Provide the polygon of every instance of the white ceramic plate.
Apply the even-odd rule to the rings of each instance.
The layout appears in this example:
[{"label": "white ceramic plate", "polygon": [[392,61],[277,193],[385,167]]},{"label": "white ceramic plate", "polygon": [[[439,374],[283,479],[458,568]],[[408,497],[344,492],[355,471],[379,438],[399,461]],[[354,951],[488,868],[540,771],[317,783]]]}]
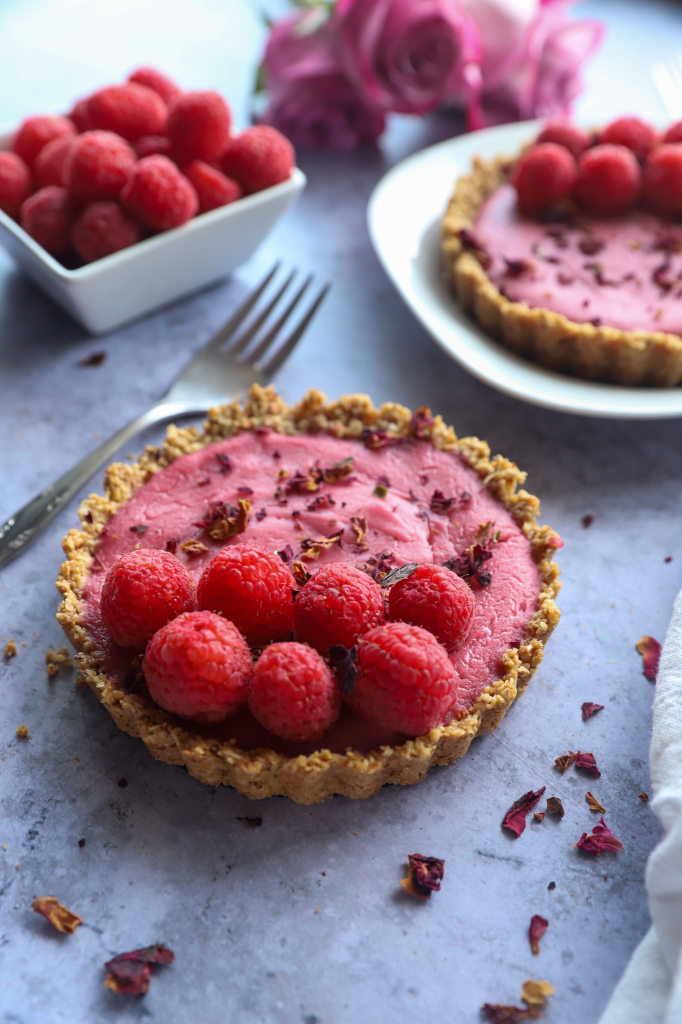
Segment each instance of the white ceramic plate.
[{"label": "white ceramic plate", "polygon": [[[0,243],[31,278],[40,287],[89,331],[96,334],[106,332],[199,290],[224,277],[251,257],[284,212],[305,187],[306,176],[296,167],[287,181],[196,217],[181,227],[164,232],[121,251],[74,270],[67,269],[40,246],[12,219],[0,210]],[[11,133],[0,134],[0,149],[8,148]]]},{"label": "white ceramic plate", "polygon": [[538,122],[522,122],[464,135],[421,151],[393,168],[377,185],[368,205],[368,222],[371,238],[383,266],[408,306],[446,352],[472,374],[502,392],[540,406],[583,415],[618,418],[665,418],[682,416],[682,389],[629,388],[571,378],[524,360],[494,341],[461,309],[440,273],[440,222],[457,177],[469,170],[475,154],[487,157],[507,153],[512,155],[538,131]]}]

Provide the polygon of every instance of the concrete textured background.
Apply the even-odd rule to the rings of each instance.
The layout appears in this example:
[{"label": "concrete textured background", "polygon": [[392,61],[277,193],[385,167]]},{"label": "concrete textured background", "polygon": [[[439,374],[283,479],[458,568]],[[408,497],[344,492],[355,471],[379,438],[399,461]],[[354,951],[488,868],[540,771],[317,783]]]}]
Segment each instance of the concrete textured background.
[{"label": "concrete textured background", "polygon": [[[423,122],[397,118],[379,149],[341,156],[302,155],[309,188],[254,259],[228,282],[103,338],[91,339],[0,255],[0,520],[154,399],[261,273],[278,257],[333,281],[331,296],[276,384],[289,401],[316,385],[332,396],[354,391],[439,410],[460,434],[477,433],[529,472],[528,487],[543,499],[543,518],[562,534],[562,622],[530,687],[495,734],[474,742],[466,758],[409,788],[389,787],[365,803],[338,798],[304,809],[280,797],[253,804],[230,789],[208,790],[181,770],[152,761],[142,744],[119,732],[89,692],[72,687],[73,671],[46,676],[44,652],[64,641],[54,617],[61,535],[76,522],[76,498],[31,549],[0,573],[0,636],[16,638],[20,653],[0,670],[0,1020],[5,1024],[153,1020],[317,1024],[478,1020],[482,1002],[517,1002],[526,977],[547,978],[556,987],[545,1020],[595,1022],[649,920],[642,871],[660,829],[638,792],[647,790],[651,691],[633,644],[645,632],[662,639],[682,568],[682,525],[679,490],[682,423],[589,420],[531,408],[486,388],[450,362],[406,311],[379,266],[365,230],[365,202],[382,173],[403,156],[462,128],[455,118],[435,116]],[[61,105],[142,61],[163,65],[188,87],[221,87],[245,123],[249,81],[263,36],[257,6],[245,0],[105,3],[101,0],[17,0],[0,4],[0,122]],[[682,16],[673,4],[636,2],[591,0],[577,9],[608,20],[610,39],[590,70],[581,110],[600,120],[620,112],[659,112],[647,67],[676,49]],[[104,991],[102,963],[114,954],[158,940],[173,947],[177,963],[157,971],[145,1000],[133,1000]],[[521,793],[544,785],[565,802],[565,819],[532,824],[514,841],[499,829],[503,813]],[[406,856],[414,850],[446,858],[442,891],[424,904],[401,895]],[[570,845],[597,820],[583,799],[588,788],[607,806],[606,821],[626,845],[619,857],[585,858]],[[60,936],[30,909],[33,897],[53,893],[86,921],[73,936]],[[554,770],[554,757],[570,748],[592,750],[603,772],[599,779]],[[531,956],[526,927],[535,912],[550,919],[539,958]],[[583,724],[579,707],[585,699],[603,703],[605,711]],[[97,350],[108,355],[99,367],[83,368],[78,360]],[[236,820],[246,814],[263,815],[261,829]],[[29,740],[16,739],[15,728],[26,722]],[[152,432],[131,446],[132,452],[159,435]]]}]

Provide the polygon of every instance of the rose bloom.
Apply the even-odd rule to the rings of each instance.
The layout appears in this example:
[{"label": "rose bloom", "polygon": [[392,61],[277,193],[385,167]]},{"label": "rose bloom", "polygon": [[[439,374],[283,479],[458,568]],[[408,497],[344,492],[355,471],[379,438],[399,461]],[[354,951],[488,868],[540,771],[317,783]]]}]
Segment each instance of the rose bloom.
[{"label": "rose bloom", "polygon": [[[581,73],[584,64],[600,45],[605,29],[599,22],[589,20],[573,21],[567,16],[571,0],[469,0],[467,8],[476,23],[480,36],[483,55],[481,68],[483,83],[483,123],[496,123],[569,113],[572,102],[581,91]],[[463,106],[468,101],[465,92],[460,90],[458,100]]]},{"label": "rose bloom", "polygon": [[454,91],[468,93],[478,85],[477,71],[481,56],[477,27],[467,11],[464,0],[337,0],[334,17],[338,27],[338,46],[340,61],[348,76],[362,93],[383,109],[406,113],[421,113],[434,109]]},{"label": "rose bloom", "polygon": [[264,73],[269,96],[269,104],[261,120],[275,127],[288,137],[297,148],[348,150],[363,142],[375,142],[385,129],[385,118],[382,111],[360,93],[344,73],[339,63],[334,22],[317,9],[285,18],[273,26],[268,40],[264,57]]}]

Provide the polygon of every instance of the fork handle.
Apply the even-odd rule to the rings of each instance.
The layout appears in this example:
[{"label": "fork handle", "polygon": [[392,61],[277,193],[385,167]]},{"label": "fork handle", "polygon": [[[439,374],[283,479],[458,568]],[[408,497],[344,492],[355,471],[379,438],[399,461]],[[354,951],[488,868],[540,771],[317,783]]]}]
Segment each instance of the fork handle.
[{"label": "fork handle", "polygon": [[205,412],[205,409],[188,410],[186,406],[160,401],[129,423],[85,457],[9,518],[0,528],[0,567],[25,547],[52,519],[73,496],[126,442],[147,427],[180,415]]}]

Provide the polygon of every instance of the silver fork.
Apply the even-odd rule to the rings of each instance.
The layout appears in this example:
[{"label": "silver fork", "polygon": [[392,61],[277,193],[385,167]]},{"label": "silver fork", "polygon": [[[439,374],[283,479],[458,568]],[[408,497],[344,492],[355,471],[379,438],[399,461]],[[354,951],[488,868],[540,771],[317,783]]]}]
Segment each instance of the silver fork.
[{"label": "silver fork", "polygon": [[674,120],[682,118],[682,54],[670,60],[657,62],[652,65],[650,72],[653,81],[668,115]]},{"label": "silver fork", "polygon": [[[185,416],[203,414],[211,407],[243,396],[253,383],[264,385],[282,365],[296,346],[331,286],[324,284],[312,298],[301,303],[314,279],[310,274],[299,287],[295,283],[297,271],[291,271],[272,297],[264,295],[281,266],[278,262],[223,326],[194,357],[160,400],[85,457],[0,526],[0,566],[22,550],[51,520],[65,503],[129,440],[150,425]],[[282,341],[282,332],[296,310],[302,315],[294,330]],[[266,303],[262,309],[257,305],[262,296]]]}]

